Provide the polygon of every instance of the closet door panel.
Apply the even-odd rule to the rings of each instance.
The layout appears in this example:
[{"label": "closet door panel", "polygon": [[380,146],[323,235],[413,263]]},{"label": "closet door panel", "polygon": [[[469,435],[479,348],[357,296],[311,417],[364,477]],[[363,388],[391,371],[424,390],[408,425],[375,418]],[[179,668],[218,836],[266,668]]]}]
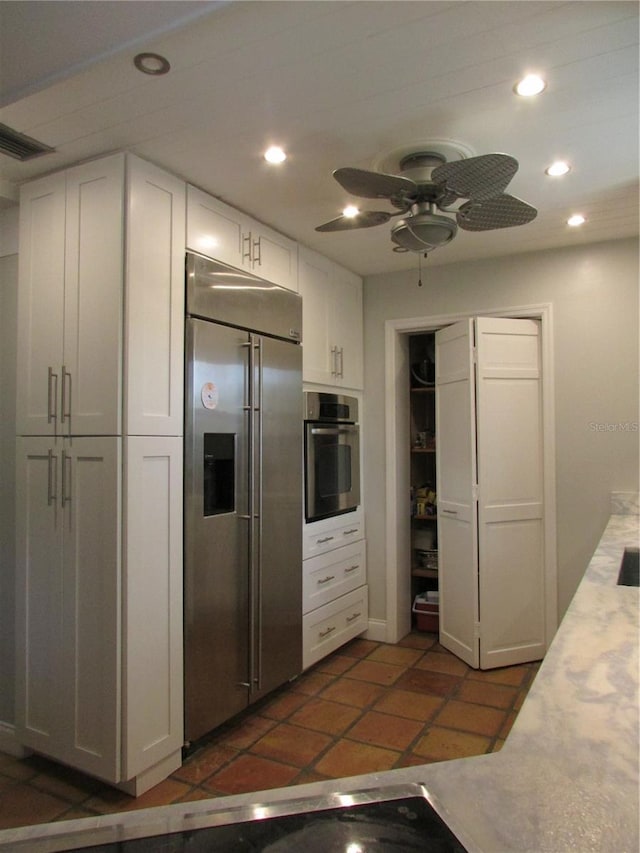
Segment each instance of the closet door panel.
[{"label": "closet door panel", "polygon": [[477,416],[479,495],[478,509],[481,634],[481,666],[486,669],[540,659],[545,653],[545,618],[543,491],[543,462],[539,327],[536,321],[499,318],[477,318]]},{"label": "closet door panel", "polygon": [[436,423],[440,616],[440,643],[472,666],[479,667],[478,623],[478,564],[477,519],[475,495],[476,471],[475,398],[473,354],[473,325],[470,319],[436,332]]}]

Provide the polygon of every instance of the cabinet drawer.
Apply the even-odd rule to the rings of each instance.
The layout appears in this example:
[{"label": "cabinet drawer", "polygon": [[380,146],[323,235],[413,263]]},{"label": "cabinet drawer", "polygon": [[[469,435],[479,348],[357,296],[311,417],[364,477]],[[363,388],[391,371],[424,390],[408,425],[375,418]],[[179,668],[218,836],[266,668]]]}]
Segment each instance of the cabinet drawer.
[{"label": "cabinet drawer", "polygon": [[368,626],[368,585],[363,586],[308,614],[303,616],[303,669],[307,668],[366,630]]},{"label": "cabinet drawer", "polygon": [[354,512],[305,525],[303,532],[303,559],[307,559],[363,539],[364,535],[364,522],[361,510],[359,509]]},{"label": "cabinet drawer", "polygon": [[307,613],[363,585],[366,581],[366,556],[364,539],[352,544],[341,547],[303,562],[303,612]]}]

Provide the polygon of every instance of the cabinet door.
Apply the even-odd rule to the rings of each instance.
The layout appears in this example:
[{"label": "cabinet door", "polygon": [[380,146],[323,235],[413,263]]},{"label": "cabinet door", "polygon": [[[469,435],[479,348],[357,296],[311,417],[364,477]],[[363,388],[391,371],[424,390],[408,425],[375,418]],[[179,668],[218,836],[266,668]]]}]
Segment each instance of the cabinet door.
[{"label": "cabinet door", "polygon": [[183,622],[182,475],[183,447],[181,437],[135,437],[126,438],[125,476],[126,480],[126,519],[123,582],[123,630],[125,638],[123,685],[123,780],[129,780],[181,749],[184,739],[183,708]]},{"label": "cabinet door", "polygon": [[67,173],[65,279],[65,310],[64,357],[61,380],[61,403],[60,426],[63,434],[88,435],[115,435],[121,433],[121,405],[122,347],[124,155],[115,155],[70,169]]},{"label": "cabinet door", "polygon": [[17,433],[24,435],[55,435],[61,388],[61,369],[63,356],[64,269],[65,201],[65,174],[60,173],[22,186],[20,202],[20,240],[19,263],[17,379]]},{"label": "cabinet door", "polygon": [[19,743],[58,758],[65,758],[63,730],[64,712],[59,678],[62,650],[62,511],[59,495],[61,450],[54,450],[50,438],[18,438],[16,449],[16,732]]},{"label": "cabinet door", "polygon": [[248,222],[246,227],[251,228],[251,242],[252,246],[251,267],[254,273],[262,278],[297,292],[298,288],[298,247],[294,241],[262,225],[255,223]]},{"label": "cabinet door", "polygon": [[126,271],[126,370],[125,433],[141,435],[183,435],[183,378],[185,212],[185,184],[162,170],[135,157],[128,159],[128,219]]},{"label": "cabinet door", "polygon": [[58,689],[65,696],[65,762],[76,768],[114,782],[120,779],[120,668],[121,652],[120,627],[120,438],[83,438],[65,441],[61,458],[60,500],[63,505],[64,538],[63,605],[62,617],[63,651]]},{"label": "cabinet door", "polygon": [[362,281],[358,276],[340,267],[335,267],[332,293],[333,303],[332,344],[337,350],[337,383],[342,386],[359,389],[363,389],[363,326]]},{"label": "cabinet door", "polygon": [[478,635],[479,623],[476,482],[476,443],[473,320],[466,320],[436,332],[436,411],[439,579],[440,601],[440,643],[473,667],[479,667],[479,650]]},{"label": "cabinet door", "polygon": [[332,263],[320,255],[300,246],[299,257],[299,291],[303,299],[303,332],[302,336],[303,358],[303,378],[306,382],[335,385],[336,377],[335,363],[332,352],[331,331],[331,319],[333,312]]},{"label": "cabinet door", "polygon": [[[187,186],[187,195],[186,246],[193,251],[236,267],[243,267],[243,215],[229,206],[193,186]],[[251,247],[248,238],[244,247],[248,261],[250,257]]]}]

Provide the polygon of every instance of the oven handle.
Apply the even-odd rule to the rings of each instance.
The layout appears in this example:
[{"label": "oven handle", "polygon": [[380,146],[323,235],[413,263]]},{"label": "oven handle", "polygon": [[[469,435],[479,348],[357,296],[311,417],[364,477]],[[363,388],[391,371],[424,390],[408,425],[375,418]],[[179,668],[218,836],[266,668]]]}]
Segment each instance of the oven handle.
[{"label": "oven handle", "polygon": [[335,435],[352,433],[357,432],[358,428],[356,425],[348,425],[350,426],[332,427],[312,427],[310,431],[312,435]]}]

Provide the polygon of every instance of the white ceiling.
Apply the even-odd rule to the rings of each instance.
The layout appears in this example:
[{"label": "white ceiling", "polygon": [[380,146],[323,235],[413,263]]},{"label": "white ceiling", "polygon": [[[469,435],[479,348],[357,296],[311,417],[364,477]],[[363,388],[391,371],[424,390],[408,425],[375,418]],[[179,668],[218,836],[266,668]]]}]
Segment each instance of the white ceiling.
[{"label": "white ceiling", "polygon": [[[56,148],[55,152],[23,164],[0,153],[0,195],[11,200],[20,182],[85,158],[120,149],[132,150],[363,275],[417,267],[416,254],[394,254],[389,234],[391,223],[360,231],[320,234],[314,227],[337,216],[349,198],[330,174],[336,167],[388,168],[390,152],[435,140],[453,140],[477,155],[501,150],[517,157],[521,167],[507,190],[539,208],[537,220],[525,226],[484,233],[459,232],[453,243],[429,255],[428,265],[638,235],[638,2],[477,2],[422,0],[239,2],[38,2],[1,0],[0,11],[0,122]],[[133,54],[144,49],[165,55],[173,67],[166,77],[143,76],[132,65]],[[547,91],[534,100],[514,96],[513,83],[527,71],[539,71],[548,81]],[[290,158],[280,167],[267,166],[260,154],[272,142],[285,146]],[[546,177],[543,169],[557,157],[570,160],[574,170],[560,180]],[[582,229],[569,229],[564,221],[577,210],[589,219]],[[363,201],[362,208],[394,210],[385,201]]]}]

